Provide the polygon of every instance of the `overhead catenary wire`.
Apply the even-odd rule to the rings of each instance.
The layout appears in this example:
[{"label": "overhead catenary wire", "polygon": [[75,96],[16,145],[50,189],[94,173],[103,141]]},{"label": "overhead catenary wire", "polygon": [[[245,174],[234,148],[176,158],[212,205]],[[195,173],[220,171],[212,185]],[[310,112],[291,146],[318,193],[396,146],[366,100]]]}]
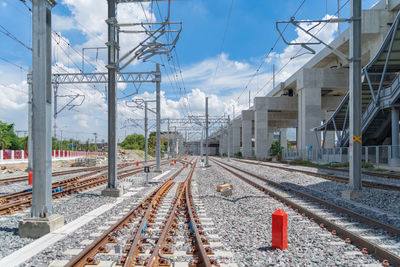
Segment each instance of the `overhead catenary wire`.
[{"label": "overhead catenary wire", "polygon": [[0,33],[2,33],[11,39],[15,41],[23,46],[29,50],[32,51],[32,48],[30,47],[18,38],[13,34],[7,30],[4,26],[0,25]]},{"label": "overhead catenary wire", "polygon": [[229,9],[227,19],[223,36],[220,49],[219,55],[213,77],[213,81],[214,83],[217,74],[220,63],[222,57],[222,53],[226,39],[230,23],[232,13],[234,2],[234,0],[232,0]]},{"label": "overhead catenary wire", "polygon": [[[298,56],[300,52],[303,48],[299,48],[294,56],[289,59],[279,70],[279,71],[274,74],[279,74],[292,60]],[[269,79],[266,84],[260,89],[259,89],[255,95],[255,96],[259,94],[260,92],[264,90],[265,86],[266,87],[272,82],[273,78]],[[336,16],[350,1],[351,0],[347,0],[338,10],[334,15]],[[314,34],[318,34],[329,22],[326,22],[325,24],[321,26],[317,32]],[[309,41],[313,39],[313,37],[312,37],[307,40]]]},{"label": "overhead catenary wire", "polygon": [[[253,75],[251,76],[249,80],[246,84],[243,90],[237,98],[235,102],[236,103],[237,103],[243,94],[245,92],[246,92],[249,86],[254,79],[260,71],[263,66],[270,55],[274,50],[278,43],[281,38],[278,36],[273,45],[269,50],[266,55],[266,56],[263,57],[263,59]],[[295,17],[300,10],[303,6],[305,4],[306,0],[302,0],[302,1],[295,11],[291,17]],[[288,25],[287,23],[282,31],[284,33],[288,27]]]}]

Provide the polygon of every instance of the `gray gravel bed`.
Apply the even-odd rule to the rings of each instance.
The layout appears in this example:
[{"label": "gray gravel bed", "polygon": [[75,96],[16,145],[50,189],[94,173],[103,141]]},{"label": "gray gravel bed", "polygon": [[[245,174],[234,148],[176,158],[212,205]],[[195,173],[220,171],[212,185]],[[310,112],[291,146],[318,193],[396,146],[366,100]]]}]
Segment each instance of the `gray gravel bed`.
[{"label": "gray gravel bed", "polygon": [[[344,178],[348,179],[350,177],[349,176],[348,172],[343,172],[332,169],[326,170],[328,169],[322,169],[315,167],[301,166],[295,165],[285,164],[274,162],[262,162],[262,164],[266,164],[281,166],[287,168],[302,170],[307,171],[324,174],[333,175]],[[382,178],[374,176],[362,174],[362,179],[363,181],[374,182],[390,185],[400,186],[400,180],[396,179],[386,178]],[[248,160],[251,162],[255,162],[256,161],[252,161]]]},{"label": "gray gravel bed", "polygon": [[[117,199],[113,198],[100,196],[101,191],[105,186],[101,186],[94,189],[67,196],[61,199],[53,200],[53,206],[54,212],[59,214],[64,215],[65,223],[68,223],[85,214],[105,204],[114,202]],[[34,239],[24,238],[20,238],[18,235],[18,223],[21,219],[29,214],[30,210],[28,209],[22,212],[16,212],[15,215],[7,216],[0,216],[0,238],[2,241],[0,247],[0,258],[4,257],[32,242]],[[41,254],[42,260],[48,257],[45,265],[43,260],[39,265],[38,260],[34,260],[29,264],[32,266],[41,266],[50,264],[56,257],[57,253],[62,253],[65,249],[60,252],[56,248],[55,250],[55,243],[51,248]],[[143,186],[144,182],[144,174],[139,174],[129,178],[129,182],[120,179],[120,185],[125,186],[130,185],[136,187]],[[100,218],[104,219],[111,215],[106,213],[89,223],[90,227],[85,230],[89,233],[93,232],[93,227],[96,225],[103,225]],[[151,188],[148,188],[138,193],[131,198],[128,199],[125,204],[121,203],[121,209],[127,205],[131,201],[142,197]],[[65,244],[75,244],[77,241],[73,239],[69,239]],[[118,213],[120,209],[112,209],[110,212]],[[155,176],[160,174],[150,173],[149,176]],[[77,231],[78,232],[88,226],[86,225]],[[162,167],[163,171],[167,169]]]},{"label": "gray gravel bed", "polygon": [[[315,223],[311,223],[308,219],[302,217],[284,205],[231,175],[225,171],[213,166],[206,169],[199,168],[195,173],[194,178],[198,185],[199,191],[199,197],[205,205],[205,209],[214,222],[225,245],[233,251],[235,262],[240,266],[362,266],[366,264],[379,264],[379,262],[370,255],[362,255],[356,247],[344,244],[343,240],[336,236],[332,236],[325,230],[318,227]],[[278,209],[284,210],[288,215],[288,249],[283,251],[271,249],[271,214]],[[233,185],[233,195],[229,197],[224,197],[216,191],[216,186],[222,183],[229,183]]]},{"label": "gray gravel bed", "polygon": [[357,212],[394,226],[400,228],[400,192],[396,191],[392,191],[373,188],[363,188],[363,196],[351,201],[343,199],[341,196],[342,192],[350,189],[348,185],[339,183],[300,173],[295,173],[265,166],[248,164],[232,161],[231,164],[272,180],[281,184],[290,186],[294,188],[321,198],[328,201],[332,201],[336,204],[353,210]]}]

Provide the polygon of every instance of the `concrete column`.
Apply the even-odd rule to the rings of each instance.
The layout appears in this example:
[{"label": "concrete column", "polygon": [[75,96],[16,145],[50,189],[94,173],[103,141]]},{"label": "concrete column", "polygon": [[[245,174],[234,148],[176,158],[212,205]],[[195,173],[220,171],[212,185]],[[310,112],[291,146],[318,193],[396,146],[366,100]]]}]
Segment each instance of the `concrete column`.
[{"label": "concrete column", "polygon": [[252,121],[254,118],[254,111],[252,110],[243,110],[242,113],[242,156],[246,158],[252,157]]},{"label": "concrete column", "polygon": [[311,131],[311,129],[320,125],[321,121],[321,88],[303,88],[298,90],[298,126],[298,138],[299,136],[298,145],[298,149],[307,149],[310,145],[314,148],[318,147],[317,141],[315,137],[315,133]]},{"label": "concrete column", "polygon": [[326,131],[324,146],[324,148],[334,148],[335,146],[335,131]]},{"label": "concrete column", "polygon": [[231,143],[232,147],[232,151],[231,151],[233,156],[238,153],[240,152],[240,135],[241,121],[238,119],[232,121],[232,128],[231,126],[232,131],[231,138],[232,136],[232,141]]},{"label": "concrete column", "polygon": [[219,153],[221,157],[223,156],[223,152],[224,148],[223,149],[224,143],[223,138],[223,134],[221,133],[219,137]]},{"label": "concrete column", "polygon": [[280,143],[281,147],[284,147],[282,148],[287,149],[287,130],[288,129],[284,128],[280,130]]},{"label": "concrete column", "polygon": [[268,151],[270,147],[269,141],[270,137],[268,133],[268,109],[267,98],[263,97],[256,97],[254,99],[255,113],[254,111],[255,127],[255,155],[257,159],[262,160],[268,158]]},{"label": "concrete column", "polygon": [[228,153],[228,133],[226,129],[223,133],[224,139],[223,138],[224,144],[224,148],[223,153],[227,155]]},{"label": "concrete column", "polygon": [[399,109],[393,107],[391,111],[391,115],[392,121],[391,125],[392,131],[392,146],[390,164],[392,166],[400,166],[399,149]]}]

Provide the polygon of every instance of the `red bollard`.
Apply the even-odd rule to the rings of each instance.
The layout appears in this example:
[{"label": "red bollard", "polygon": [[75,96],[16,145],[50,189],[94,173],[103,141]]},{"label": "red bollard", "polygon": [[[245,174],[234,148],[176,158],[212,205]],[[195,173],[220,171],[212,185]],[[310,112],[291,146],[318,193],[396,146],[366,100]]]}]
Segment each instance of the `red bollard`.
[{"label": "red bollard", "polygon": [[30,171],[28,177],[28,181],[29,185],[32,185],[33,181],[33,173],[34,172]]},{"label": "red bollard", "polygon": [[136,165],[137,166],[139,166],[139,162],[137,160]]},{"label": "red bollard", "polygon": [[187,157],[185,157],[185,160],[187,160]]},{"label": "red bollard", "polygon": [[277,249],[283,250],[287,248],[287,215],[283,210],[279,209],[272,214],[272,248],[279,248]]},{"label": "red bollard", "polygon": [[174,160],[174,164],[176,164],[176,160]]}]

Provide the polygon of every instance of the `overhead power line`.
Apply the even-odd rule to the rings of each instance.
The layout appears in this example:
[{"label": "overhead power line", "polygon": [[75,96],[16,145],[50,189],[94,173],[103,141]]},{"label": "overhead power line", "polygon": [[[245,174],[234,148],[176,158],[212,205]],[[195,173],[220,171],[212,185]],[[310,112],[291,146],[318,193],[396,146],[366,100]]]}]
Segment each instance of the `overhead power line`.
[{"label": "overhead power line", "polygon": [[[253,80],[257,75],[260,71],[264,64],[265,64],[266,60],[274,50],[280,39],[281,39],[280,36],[278,36],[273,45],[268,52],[256,70],[256,72],[252,75],[241,93],[238,97],[235,102],[237,103],[245,91],[246,91]],[[307,0],[303,0],[298,7],[291,17],[295,17],[302,7],[306,1]],[[285,32],[288,26],[289,25],[286,25],[283,30],[282,32]]]},{"label": "overhead power line", "polygon": [[215,80],[218,70],[221,59],[223,49],[226,39],[230,23],[232,11],[233,10],[234,0],[232,0],[231,3],[229,10],[227,19],[224,32],[219,55],[215,71],[213,77],[213,81]]},{"label": "overhead power line", "polygon": [[[300,52],[303,48],[301,48],[297,50],[296,54],[287,61],[279,70],[276,74],[278,74],[283,71],[282,70],[288,66],[290,62],[298,56]],[[255,97],[259,93],[272,82],[273,78],[269,79],[266,84],[260,89],[259,89],[255,95]],[[347,0],[338,10],[334,15],[336,16],[349,2],[351,0]],[[314,34],[317,35],[327,24],[328,26],[328,22],[321,26],[321,28]],[[308,41],[312,40],[313,38],[312,36]]]},{"label": "overhead power line", "polygon": [[0,33],[2,33],[11,39],[17,42],[29,50],[32,51],[32,48],[27,45],[22,41],[19,39],[5,28],[4,26],[0,25]]},{"label": "overhead power line", "polygon": [[27,71],[28,71],[27,69],[21,66],[6,59],[2,57],[0,57],[0,61],[1,60],[14,66],[22,70]]}]

